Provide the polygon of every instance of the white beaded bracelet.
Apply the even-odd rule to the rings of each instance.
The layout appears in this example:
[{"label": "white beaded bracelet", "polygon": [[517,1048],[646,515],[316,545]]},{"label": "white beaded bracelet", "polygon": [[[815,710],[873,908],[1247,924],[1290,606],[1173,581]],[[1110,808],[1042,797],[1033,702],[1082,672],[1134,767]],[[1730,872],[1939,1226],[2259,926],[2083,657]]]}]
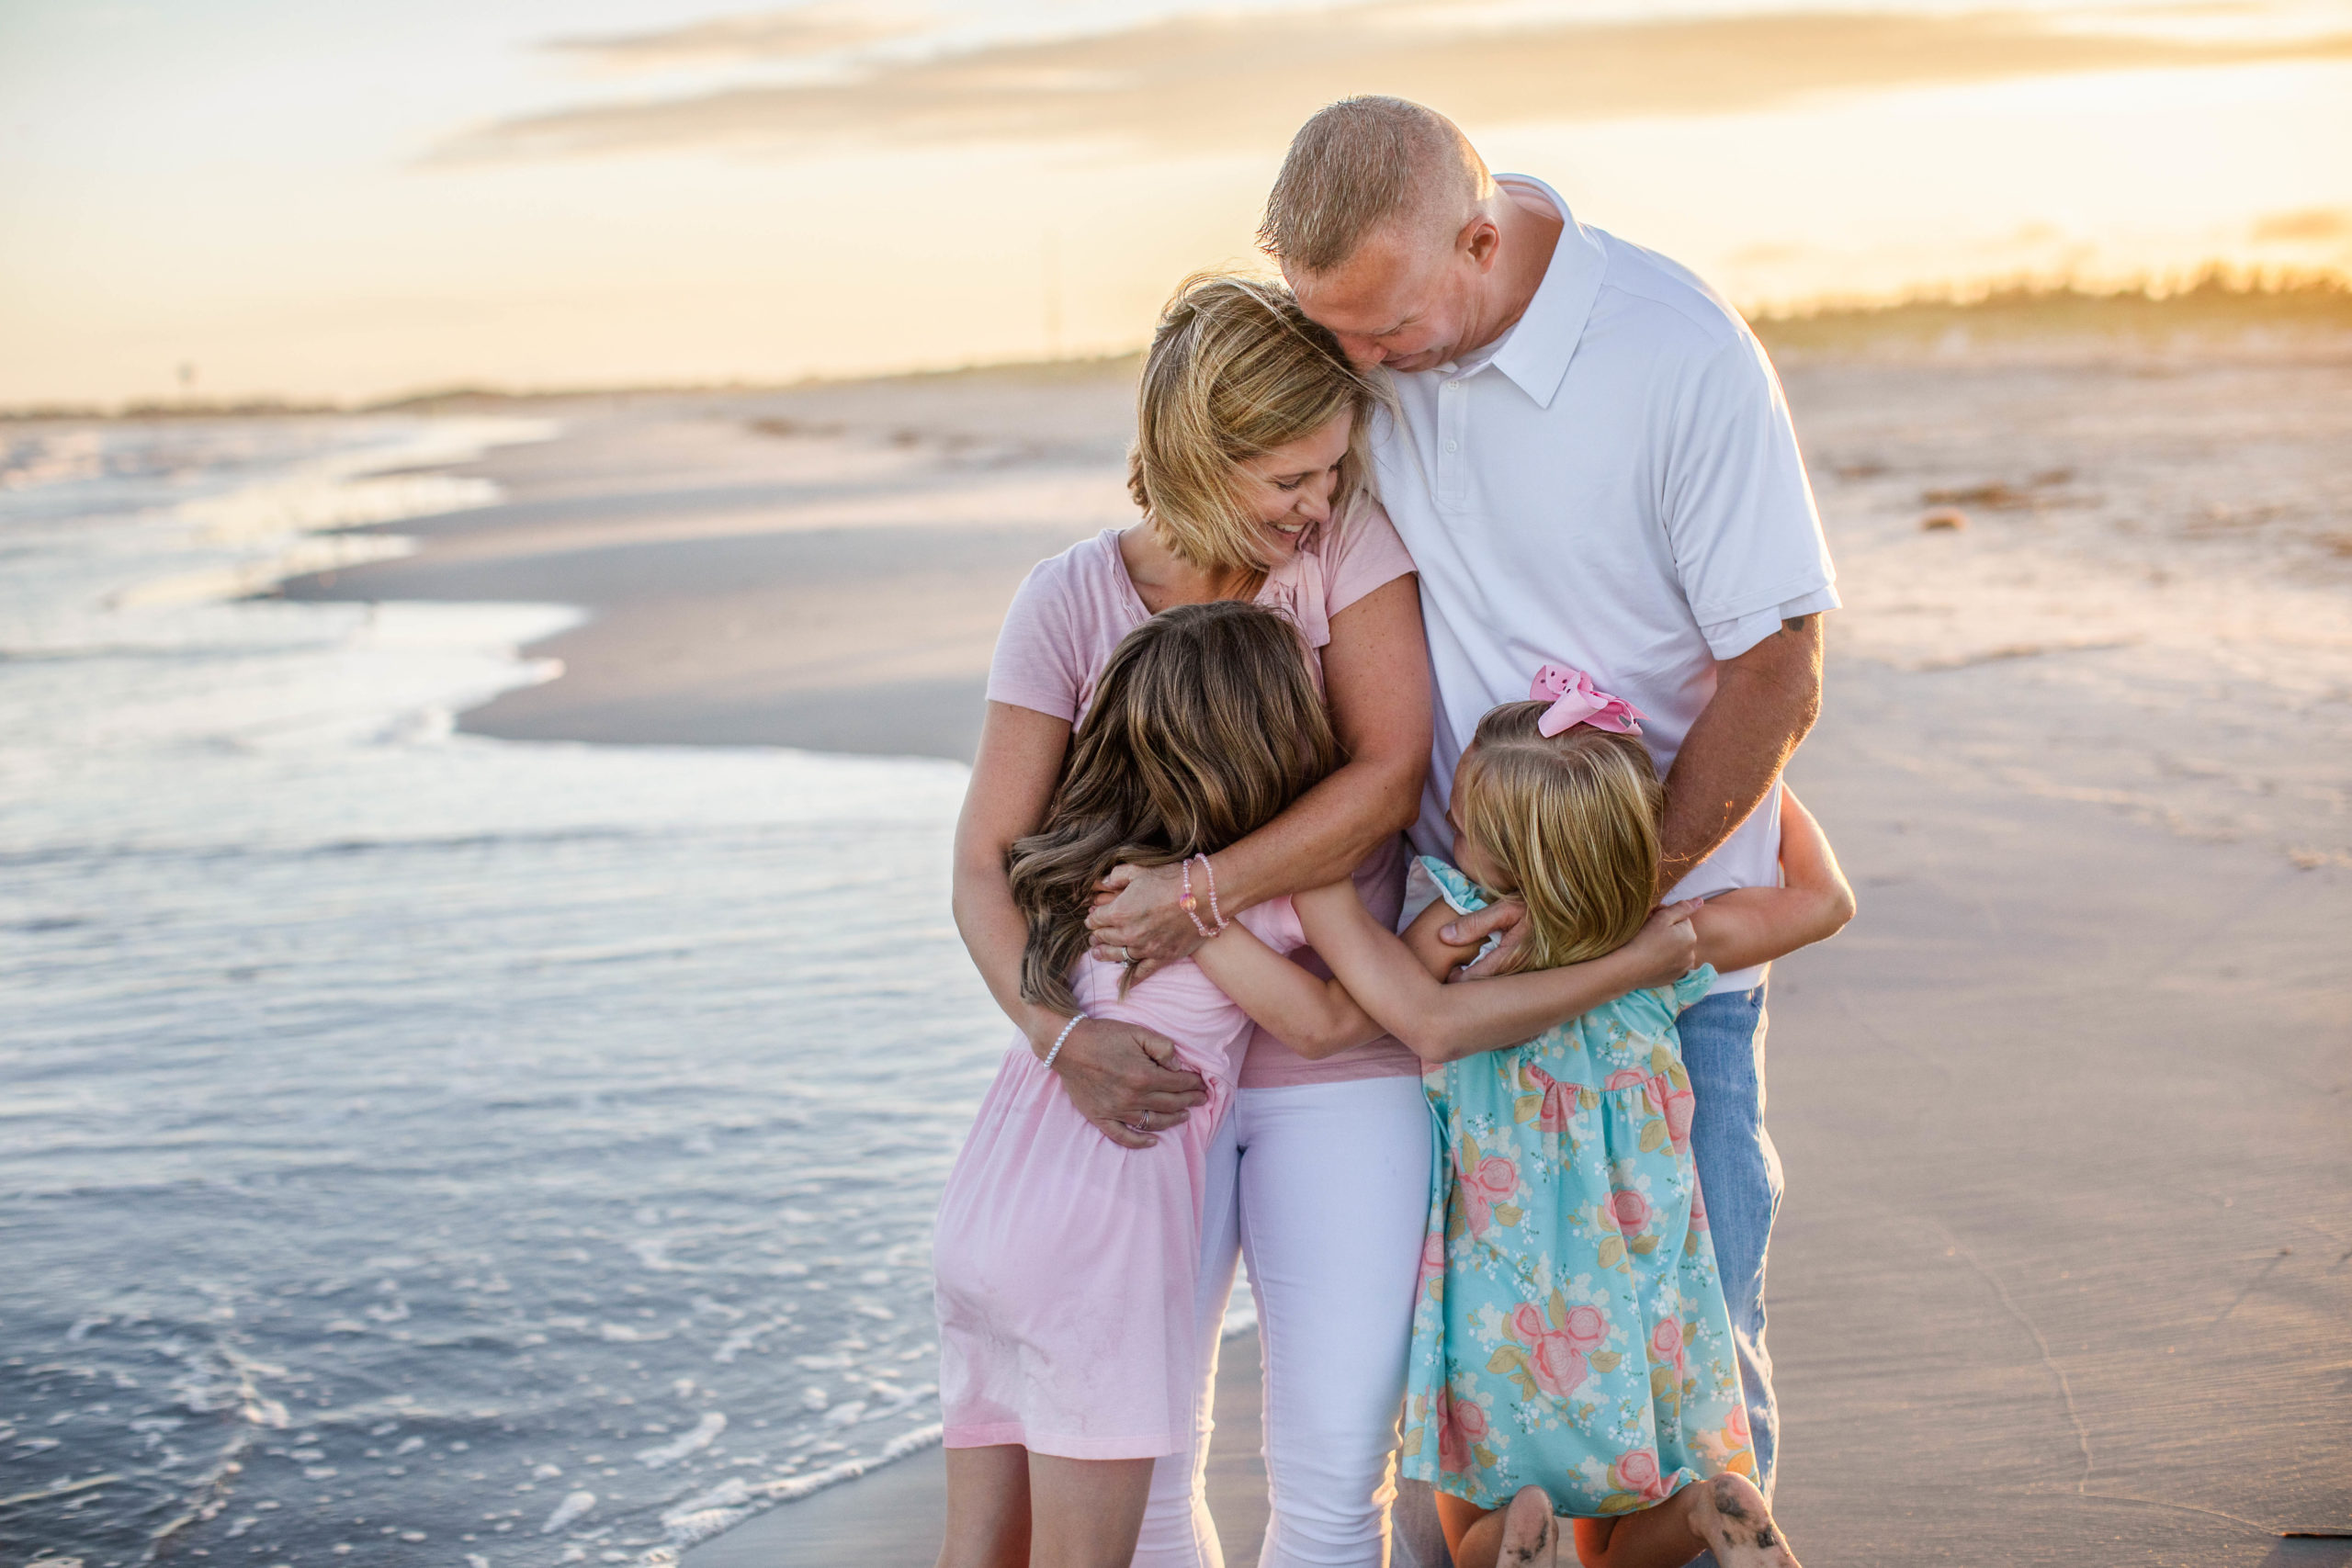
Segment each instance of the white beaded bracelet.
[{"label": "white beaded bracelet", "polygon": [[1083,1021],[1089,1017],[1081,1012],[1072,1017],[1065,1025],[1056,1038],[1052,1046],[1043,1060],[1043,1066],[1049,1071],[1069,1036],[1080,1022]]}]

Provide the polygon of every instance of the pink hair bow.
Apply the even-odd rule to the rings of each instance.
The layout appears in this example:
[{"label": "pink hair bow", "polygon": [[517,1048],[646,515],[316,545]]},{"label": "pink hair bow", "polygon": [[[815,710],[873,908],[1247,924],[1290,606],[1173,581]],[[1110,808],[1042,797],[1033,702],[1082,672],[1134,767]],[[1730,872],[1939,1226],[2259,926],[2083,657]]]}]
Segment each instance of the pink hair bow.
[{"label": "pink hair bow", "polygon": [[1580,723],[1615,733],[1639,737],[1642,713],[1624,700],[1598,691],[1588,673],[1545,663],[1539,670],[1531,687],[1530,700],[1549,701],[1552,706],[1540,717],[1538,727],[1541,735],[1552,738]]}]

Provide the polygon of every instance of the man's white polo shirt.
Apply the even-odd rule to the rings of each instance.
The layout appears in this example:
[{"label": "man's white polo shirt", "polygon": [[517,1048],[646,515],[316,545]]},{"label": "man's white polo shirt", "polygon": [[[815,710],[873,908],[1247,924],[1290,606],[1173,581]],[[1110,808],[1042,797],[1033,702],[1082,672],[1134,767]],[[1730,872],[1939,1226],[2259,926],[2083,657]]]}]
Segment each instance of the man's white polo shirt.
[{"label": "man's white polo shirt", "polygon": [[[1452,855],[1444,807],[1457,757],[1492,705],[1526,698],[1536,669],[1545,661],[1575,666],[1645,713],[1645,736],[1662,778],[1716,685],[1716,662],[1744,653],[1790,617],[1838,607],[1833,570],[1781,389],[1760,345],[1734,310],[1679,265],[1578,221],[1542,181],[1502,175],[1553,200],[1566,223],[1544,280],[1523,316],[1496,344],[1434,369],[1392,377],[1402,421],[1376,414],[1373,446],[1381,497],[1418,566],[1437,696],[1432,766],[1413,841],[1423,853]],[[1679,898],[1778,882],[1779,794],[1777,786],[1745,824],[1673,891]],[[1716,990],[1752,987],[1762,970],[1724,976]]]}]

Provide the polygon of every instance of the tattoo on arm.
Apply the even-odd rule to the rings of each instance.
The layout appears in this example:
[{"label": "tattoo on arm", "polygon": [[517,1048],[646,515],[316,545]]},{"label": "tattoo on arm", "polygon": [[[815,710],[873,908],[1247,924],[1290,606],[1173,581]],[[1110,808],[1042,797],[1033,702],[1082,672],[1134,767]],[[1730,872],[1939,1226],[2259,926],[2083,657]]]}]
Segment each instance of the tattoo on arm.
[{"label": "tattoo on arm", "polygon": [[1815,617],[1813,614],[1784,619],[1783,630],[1793,633],[1803,633]]}]

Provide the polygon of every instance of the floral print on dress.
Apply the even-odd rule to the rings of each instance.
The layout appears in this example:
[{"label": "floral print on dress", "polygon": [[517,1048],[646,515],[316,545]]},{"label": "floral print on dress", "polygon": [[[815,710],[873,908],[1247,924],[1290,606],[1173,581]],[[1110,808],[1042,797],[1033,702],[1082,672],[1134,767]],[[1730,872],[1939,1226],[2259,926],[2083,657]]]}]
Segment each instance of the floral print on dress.
[{"label": "floral print on dress", "polygon": [[[1599,1517],[1651,1506],[1691,1481],[1729,1471],[1753,1476],[1755,1467],[1728,1321],[1688,1142],[1695,1101],[1680,1054],[1675,1019],[1712,986],[1714,972],[1703,967],[1679,983],[1622,998],[1520,1046],[1430,1067],[1423,1077],[1439,1136],[1408,1382],[1403,1472],[1484,1507],[1502,1506],[1524,1484],[1544,1485],[1560,1514]],[[1453,908],[1469,913],[1487,900],[1457,870],[1426,856],[1421,863]]]}]

